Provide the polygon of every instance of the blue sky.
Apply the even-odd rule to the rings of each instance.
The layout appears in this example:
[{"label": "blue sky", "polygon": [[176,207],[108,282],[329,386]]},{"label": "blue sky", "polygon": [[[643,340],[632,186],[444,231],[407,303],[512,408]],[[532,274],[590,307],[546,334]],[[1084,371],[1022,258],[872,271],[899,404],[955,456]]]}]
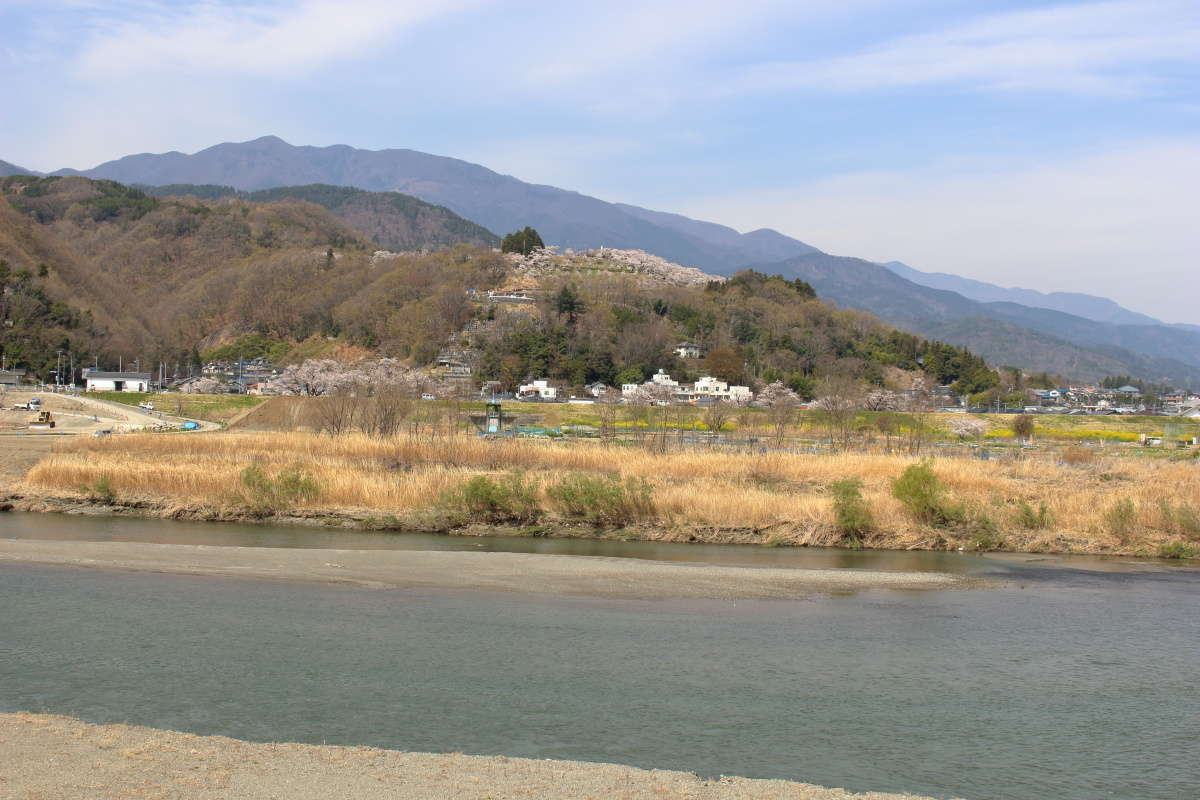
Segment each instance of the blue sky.
[{"label": "blue sky", "polygon": [[1060,3],[929,0],[742,0],[736,4],[683,0],[557,4],[526,2],[366,0],[275,2],[121,0],[0,0],[0,75],[6,99],[0,131],[0,158],[34,169],[83,168],[133,152],[191,151],[271,133],[297,144],[405,147],[468,159],[520,178],[725,223],[743,230],[770,226],[834,253],[907,263],[1010,285],[1101,293],[1168,320],[1200,323],[1200,3],[1195,0],[1124,0]]}]

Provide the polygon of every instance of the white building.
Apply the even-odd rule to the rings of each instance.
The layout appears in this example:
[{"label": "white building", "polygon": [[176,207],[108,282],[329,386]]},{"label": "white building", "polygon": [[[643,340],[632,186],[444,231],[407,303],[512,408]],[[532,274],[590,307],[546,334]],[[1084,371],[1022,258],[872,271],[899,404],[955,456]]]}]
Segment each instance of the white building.
[{"label": "white building", "polygon": [[730,386],[727,382],[721,381],[711,376],[703,376],[697,380],[693,387],[693,395],[698,398],[711,398],[728,402],[739,403],[745,403],[753,399],[753,393],[748,386],[736,385]]},{"label": "white building", "polygon": [[678,389],[680,385],[678,381],[673,380],[670,375],[665,373],[661,368],[651,378],[651,382],[657,385],[666,387],[672,389]]},{"label": "white building", "polygon": [[729,387],[727,399],[731,402],[736,403],[747,403],[752,400],[754,395],[750,387],[742,385],[734,385]]},{"label": "white building", "polygon": [[518,398],[524,399],[557,400],[557,387],[552,386],[545,380],[534,380],[529,384],[518,386]]},{"label": "white building", "polygon": [[727,383],[719,380],[711,376],[703,376],[696,381],[693,388],[693,393],[698,396],[719,396],[728,393],[729,387]]},{"label": "white building", "polygon": [[148,392],[151,388],[152,375],[148,373],[134,372],[107,372],[89,369],[85,369],[83,375],[87,391],[107,391]]},{"label": "white building", "polygon": [[690,359],[697,359],[702,357],[704,353],[703,347],[694,343],[688,342],[684,342],[677,345],[674,349],[675,354],[681,358]]}]

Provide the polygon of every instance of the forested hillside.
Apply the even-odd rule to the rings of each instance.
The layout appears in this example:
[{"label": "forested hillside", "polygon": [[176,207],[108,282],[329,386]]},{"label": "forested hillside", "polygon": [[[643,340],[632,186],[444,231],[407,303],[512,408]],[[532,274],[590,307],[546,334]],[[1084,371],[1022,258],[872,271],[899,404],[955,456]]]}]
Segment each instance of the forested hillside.
[{"label": "forested hillside", "polygon": [[69,348],[82,363],[142,360],[143,365],[195,361],[199,351],[247,333],[257,332],[285,342],[327,337],[429,357],[452,328],[462,324],[466,285],[486,287],[504,271],[500,256],[484,249],[448,249],[429,257],[374,257],[379,246],[311,202],[252,203],[242,200],[159,199],[113,182],[73,178],[9,177],[0,182],[0,253],[12,276],[7,283],[8,313],[4,347],[36,370],[61,346],[64,329],[39,323],[28,296],[45,297],[78,315]]},{"label": "forested hillside", "polygon": [[[692,380],[706,373],[733,383],[768,383],[781,380],[804,397],[812,397],[821,377],[846,376],[871,385],[884,385],[900,377],[898,372],[925,371],[939,382],[956,384],[955,391],[969,395],[995,386],[998,378],[983,360],[962,349],[930,341],[896,330],[863,312],[838,310],[819,300],[809,284],[745,270],[728,281],[713,281],[703,286],[675,286],[592,270],[579,270],[547,278],[536,313],[499,309],[472,338],[482,352],[481,375],[510,385],[530,374],[580,385],[599,380],[612,385],[641,382],[661,367],[680,380]],[[706,356],[700,360],[678,358],[671,350],[683,339],[704,345]]]},{"label": "forested hillside", "polygon": [[[5,259],[4,354],[43,374],[59,348],[80,363],[140,360],[143,365],[195,362],[202,350],[246,340],[279,356],[351,348],[428,364],[451,339],[477,355],[480,376],[510,382],[538,375],[577,383],[639,381],[662,367],[685,379],[701,369],[731,381],[785,381],[807,396],[822,376],[839,375],[881,385],[894,371],[923,369],[969,393],[988,388],[997,380],[982,360],[959,348],[940,345],[894,330],[864,312],[838,310],[820,301],[807,283],[745,271],[728,281],[675,267],[661,274],[637,270],[638,258],[663,266],[644,254],[630,261],[578,254],[565,259],[503,255],[492,249],[458,245],[429,254],[380,253],[377,244],[314,203],[285,199],[257,203],[244,198],[155,197],[113,181],[29,176],[0,179],[0,258]],[[530,291],[535,301],[508,305],[482,301],[484,291],[503,288]],[[684,338],[706,346],[703,361],[680,362],[671,350]]]},{"label": "forested hillside", "polygon": [[385,249],[398,251],[435,249],[459,243],[490,247],[499,246],[499,237],[481,226],[462,218],[444,206],[430,204],[411,196],[394,192],[372,192],[353,188],[318,184],[275,188],[243,193],[229,186],[176,184],[156,187],[137,187],[157,197],[188,196],[211,200],[233,198],[255,203],[285,201],[311,202],[326,208],[335,216]]}]

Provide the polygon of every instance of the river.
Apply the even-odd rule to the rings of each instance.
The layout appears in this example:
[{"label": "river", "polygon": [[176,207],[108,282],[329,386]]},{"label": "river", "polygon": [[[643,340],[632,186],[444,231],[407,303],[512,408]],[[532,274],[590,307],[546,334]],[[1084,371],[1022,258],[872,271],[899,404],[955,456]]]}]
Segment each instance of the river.
[{"label": "river", "polygon": [[44,515],[0,514],[0,538],[158,541],[253,546],[512,550],[773,566],[938,570],[1006,578],[1010,588],[962,591],[873,591],[792,601],[641,601],[447,591],[376,591],[331,585],[19,565],[0,565],[0,709],[64,713],[94,722],[122,722],[254,740],[278,740],[610,762],[720,774],[787,778],[857,790],[904,791],[941,797],[990,799],[1193,798],[1200,781],[1196,747],[1200,737],[1200,572],[1156,562],[1122,559],[861,552],[555,539],[478,539]]}]

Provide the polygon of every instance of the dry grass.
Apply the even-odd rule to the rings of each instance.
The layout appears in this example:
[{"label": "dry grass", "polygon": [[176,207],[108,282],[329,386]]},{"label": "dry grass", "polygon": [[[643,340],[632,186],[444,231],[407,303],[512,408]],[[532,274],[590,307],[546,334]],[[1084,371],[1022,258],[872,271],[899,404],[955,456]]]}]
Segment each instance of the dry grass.
[{"label": "dry grass", "polygon": [[[937,460],[934,469],[951,499],[968,510],[972,524],[955,530],[934,530],[914,522],[890,493],[891,482],[912,460],[902,456],[851,454],[832,455],[742,454],[692,450],[663,454],[627,446],[607,446],[598,442],[494,441],[465,436],[374,439],[359,435],[217,433],[167,436],[137,435],[79,441],[47,457],[27,474],[27,487],[72,495],[104,478],[117,497],[236,508],[243,469],[255,463],[271,475],[296,466],[317,482],[316,495],[297,502],[300,507],[344,509],[399,515],[426,510],[473,474],[526,470],[545,502],[544,488],[567,472],[602,473],[649,480],[661,524],[678,529],[747,529],[781,543],[827,544],[838,540],[827,486],[851,475],[863,480],[863,496],[879,524],[874,546],[971,547],[974,535],[983,530],[1002,536],[1007,549],[1090,552],[1151,550],[1187,534],[1163,521],[1163,503],[1192,506],[1200,501],[1200,463],[1125,459],[1063,466],[1046,459],[1000,463],[958,458]],[[1137,510],[1132,536],[1115,537],[1104,515],[1117,499],[1129,499]],[[1053,523],[1048,530],[1028,530],[1016,522],[1019,502],[1047,507]]]}]

